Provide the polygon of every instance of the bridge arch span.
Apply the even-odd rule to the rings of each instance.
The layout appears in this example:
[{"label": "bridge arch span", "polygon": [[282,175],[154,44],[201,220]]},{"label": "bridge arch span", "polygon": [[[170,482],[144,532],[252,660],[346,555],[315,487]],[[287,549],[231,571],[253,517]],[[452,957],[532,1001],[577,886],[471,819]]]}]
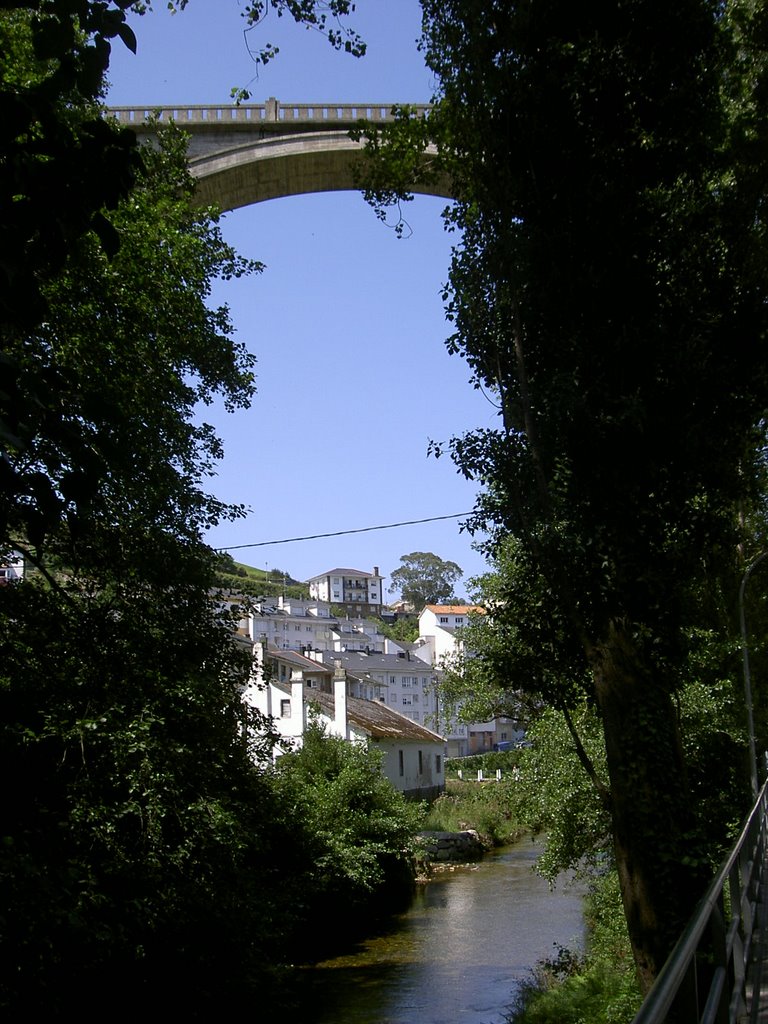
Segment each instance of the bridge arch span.
[{"label": "bridge arch span", "polygon": [[[190,170],[197,180],[197,193],[202,203],[216,203],[224,210],[232,210],[270,199],[311,193],[360,189],[355,182],[354,169],[361,159],[362,145],[351,140],[346,132],[331,132],[326,131],[283,138],[274,138],[240,146],[214,154],[190,159]],[[423,191],[427,194],[451,198],[446,183],[439,182],[433,187]]]},{"label": "bridge arch span", "polygon": [[[379,123],[392,120],[391,108],[385,105],[339,105],[281,104],[272,98],[263,105],[220,107],[144,108],[116,107],[107,111],[123,124],[132,127],[140,137],[151,134],[150,115],[158,116],[161,122],[173,120],[190,134],[189,161],[191,173],[197,180],[197,194],[202,205],[213,203],[227,211],[275,198],[319,192],[356,190],[354,167],[361,162],[363,145],[350,139],[349,131],[360,118]],[[448,181],[443,180],[415,191],[446,198],[452,197]],[[427,162],[435,153],[429,149],[422,158]]]}]

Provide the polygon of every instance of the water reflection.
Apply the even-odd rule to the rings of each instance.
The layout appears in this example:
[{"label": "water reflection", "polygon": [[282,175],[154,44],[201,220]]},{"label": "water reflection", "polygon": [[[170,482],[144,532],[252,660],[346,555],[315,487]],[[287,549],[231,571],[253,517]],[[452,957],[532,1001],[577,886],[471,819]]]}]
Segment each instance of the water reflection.
[{"label": "water reflection", "polygon": [[512,1001],[516,981],[525,977],[537,960],[553,954],[555,945],[580,945],[584,936],[579,891],[564,880],[553,890],[531,870],[540,848],[527,840],[487,857],[479,866],[441,875],[419,891],[410,910],[396,919],[388,932],[365,940],[352,955],[340,956],[301,973],[303,1024],[430,1024],[502,1024],[504,1008]]}]

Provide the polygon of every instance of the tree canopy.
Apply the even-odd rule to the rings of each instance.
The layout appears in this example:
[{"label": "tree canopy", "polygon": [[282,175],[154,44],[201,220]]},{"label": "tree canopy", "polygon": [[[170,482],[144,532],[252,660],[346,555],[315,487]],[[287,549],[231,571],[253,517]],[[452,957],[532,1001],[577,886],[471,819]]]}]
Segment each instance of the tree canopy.
[{"label": "tree canopy", "polygon": [[412,603],[417,612],[422,610],[426,604],[437,603],[448,599],[454,594],[454,584],[462,577],[463,571],[455,562],[444,560],[431,552],[413,552],[400,557],[401,565],[392,571],[390,592],[399,591],[404,601]]},{"label": "tree canopy", "polygon": [[530,686],[565,708],[582,692],[596,705],[604,734],[613,845],[638,971],[645,986],[655,976],[703,889],[707,868],[674,701],[689,674],[691,637],[714,628],[726,637],[733,619],[741,557],[753,541],[743,527],[759,497],[766,386],[768,382],[764,179],[768,154],[761,126],[765,92],[765,11],[744,1],[684,0],[670,9],[649,0],[581,7],[562,1],[500,5],[481,0],[424,0],[423,52],[437,79],[437,106],[424,121],[409,115],[372,151],[379,161],[370,186],[380,202],[388,202],[414,173],[413,149],[437,143],[430,173],[450,173],[457,202],[447,217],[458,234],[445,295],[454,330],[448,348],[467,359],[474,383],[497,397],[500,426],[454,439],[449,447],[462,472],[486,485],[474,521],[493,534],[487,550],[507,563],[494,608],[495,623],[509,634],[507,678],[513,686]]},{"label": "tree canopy", "polygon": [[[213,590],[219,561],[202,540],[209,525],[242,512],[207,493],[206,484],[221,453],[220,441],[199,411],[217,397],[229,408],[248,404],[254,392],[253,358],[235,337],[227,308],[209,305],[212,281],[259,271],[223,241],[215,211],[197,207],[182,135],[158,131],[157,144],[140,150],[133,136],[106,118],[99,105],[112,39],[136,47],[124,13],[143,4],[81,0],[32,0],[0,4],[0,230],[4,240],[0,265],[0,557],[13,548],[25,552],[25,579],[0,588],[0,764],[9,783],[0,844],[1,935],[0,1006],[13,1017],[30,1012],[95,1019],[119,991],[122,1012],[136,1013],[152,998],[156,1007],[199,1017],[239,1007],[298,931],[307,836],[297,827],[269,774],[270,724],[245,710],[240,697],[252,660]],[[264,5],[299,18],[328,11],[326,4],[275,2]]]},{"label": "tree canopy", "polygon": [[[26,332],[47,321],[51,297],[45,286],[61,271],[72,250],[87,233],[95,232],[106,259],[115,254],[122,240],[112,213],[135,185],[142,161],[133,132],[102,116],[100,104],[114,40],[134,51],[138,42],[126,19],[126,12],[143,13],[150,5],[138,0],[14,0],[0,5],[0,103],[4,113],[0,127],[0,233],[5,241],[0,261],[0,365],[5,385],[0,393],[0,443],[8,458],[0,459],[0,545],[7,545],[9,532],[20,529],[37,539],[59,525],[65,512],[71,517],[79,504],[74,489],[66,496],[28,449],[39,435],[71,448],[82,485],[101,471],[97,453],[91,457],[87,433],[76,418],[65,416],[55,396],[70,386],[51,365],[39,365],[32,352],[22,361],[16,352]],[[247,25],[255,29],[271,10],[320,31],[335,48],[360,56],[366,45],[342,20],[354,6],[346,0],[252,0],[242,11]],[[268,61],[277,52],[268,46],[251,50],[255,60]],[[187,0],[171,5],[183,10]]]}]

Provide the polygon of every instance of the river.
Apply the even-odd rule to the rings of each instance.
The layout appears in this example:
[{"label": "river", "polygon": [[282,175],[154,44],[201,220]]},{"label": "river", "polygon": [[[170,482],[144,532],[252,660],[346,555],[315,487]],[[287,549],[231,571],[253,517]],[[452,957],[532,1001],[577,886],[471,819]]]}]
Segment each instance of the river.
[{"label": "river", "polygon": [[301,973],[303,1024],[503,1024],[505,1008],[512,1002],[517,983],[526,977],[537,960],[555,955],[557,944],[581,948],[584,932],[580,890],[562,879],[553,891],[532,869],[540,848],[528,839],[487,855],[481,863],[438,875],[429,884],[420,887],[409,910],[392,921],[388,931],[361,942],[354,954],[331,959]]}]

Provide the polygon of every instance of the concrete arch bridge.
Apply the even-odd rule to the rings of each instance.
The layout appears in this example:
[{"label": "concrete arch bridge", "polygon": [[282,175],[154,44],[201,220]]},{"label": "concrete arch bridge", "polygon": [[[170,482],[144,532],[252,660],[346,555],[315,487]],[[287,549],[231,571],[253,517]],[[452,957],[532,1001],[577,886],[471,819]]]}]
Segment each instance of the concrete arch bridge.
[{"label": "concrete arch bridge", "polygon": [[[107,112],[140,136],[150,134],[149,119],[154,114],[162,121],[174,121],[190,135],[190,170],[197,180],[201,204],[215,203],[223,210],[231,210],[270,199],[307,193],[356,189],[353,169],[362,152],[362,145],[349,138],[349,131],[361,118],[376,124],[394,121],[389,104],[284,104],[271,97],[266,103],[218,106],[110,107]],[[447,181],[438,181],[424,193],[451,198]],[[419,115],[431,109],[426,105],[413,105]],[[427,150],[423,158],[428,161],[435,150]]]}]

